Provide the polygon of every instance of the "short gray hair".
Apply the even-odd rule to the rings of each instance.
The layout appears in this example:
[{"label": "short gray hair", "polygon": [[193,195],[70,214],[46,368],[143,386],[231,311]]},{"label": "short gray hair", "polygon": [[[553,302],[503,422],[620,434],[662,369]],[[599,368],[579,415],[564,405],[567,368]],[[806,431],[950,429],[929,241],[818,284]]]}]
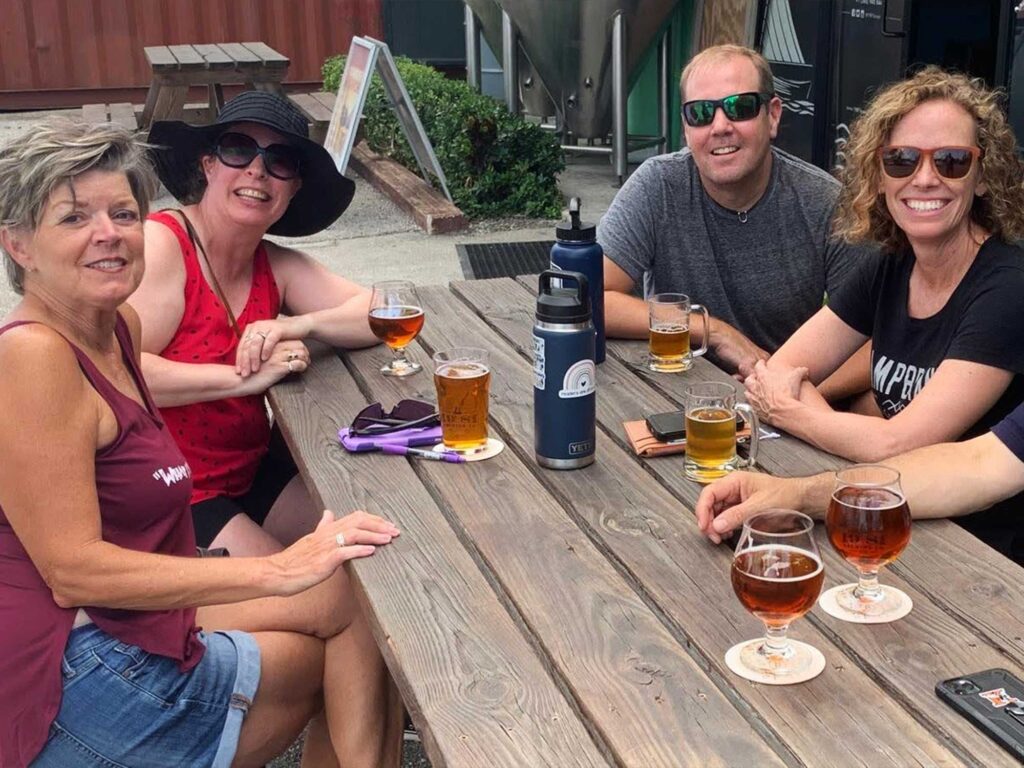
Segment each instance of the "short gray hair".
[{"label": "short gray hair", "polygon": [[[52,191],[87,171],[96,170],[124,173],[143,217],[148,213],[149,205],[157,190],[157,179],[147,156],[147,147],[135,133],[124,127],[112,123],[88,124],[59,118],[46,121],[0,149],[0,227],[35,231]],[[5,250],[3,256],[9,282],[16,293],[24,294],[24,271]]]}]

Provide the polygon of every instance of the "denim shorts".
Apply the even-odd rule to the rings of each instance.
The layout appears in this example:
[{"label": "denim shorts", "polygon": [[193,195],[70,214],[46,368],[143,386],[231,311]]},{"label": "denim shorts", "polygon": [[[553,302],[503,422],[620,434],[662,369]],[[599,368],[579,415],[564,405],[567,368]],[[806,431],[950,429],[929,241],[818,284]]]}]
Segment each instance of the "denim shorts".
[{"label": "denim shorts", "polygon": [[114,768],[164,768],[168,766],[230,766],[236,752],[242,721],[255,695],[260,676],[260,651],[251,635],[235,631],[198,634],[207,649],[200,663],[187,673],[181,673],[175,660],[145,652],[136,646],[124,644],[91,624],[72,630],[62,659],[63,691],[61,705],[44,748],[31,765],[35,768],[67,768],[71,766]]}]

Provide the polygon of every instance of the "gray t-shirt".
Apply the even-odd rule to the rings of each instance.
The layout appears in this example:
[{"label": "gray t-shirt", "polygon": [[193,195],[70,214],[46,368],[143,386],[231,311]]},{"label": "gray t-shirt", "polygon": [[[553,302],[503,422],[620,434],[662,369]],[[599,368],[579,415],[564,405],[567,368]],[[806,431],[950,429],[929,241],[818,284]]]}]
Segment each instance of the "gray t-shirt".
[{"label": "gray t-shirt", "polygon": [[642,278],[645,297],[658,292],[682,292],[771,353],[780,347],[791,334],[821,307],[825,292],[833,293],[865,250],[830,238],[830,224],[840,184],[826,172],[773,147],[772,173],[765,195],[744,216],[717,205],[704,190],[690,150],[653,157],[642,164],[621,188],[598,228],[598,239],[606,255],[639,285]]}]

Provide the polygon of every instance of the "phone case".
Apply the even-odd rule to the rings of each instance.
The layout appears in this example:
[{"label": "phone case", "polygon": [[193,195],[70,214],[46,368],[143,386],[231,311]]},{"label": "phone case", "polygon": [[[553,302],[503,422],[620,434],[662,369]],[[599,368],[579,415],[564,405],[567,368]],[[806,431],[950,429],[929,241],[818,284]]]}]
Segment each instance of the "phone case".
[{"label": "phone case", "polygon": [[1024,762],[1024,681],[1005,669],[990,669],[938,682],[935,689],[937,695],[946,703],[970,721],[1018,759]]},{"label": "phone case", "polygon": [[670,442],[685,439],[685,418],[682,411],[675,411],[652,414],[646,417],[646,423],[653,436],[662,442]]}]

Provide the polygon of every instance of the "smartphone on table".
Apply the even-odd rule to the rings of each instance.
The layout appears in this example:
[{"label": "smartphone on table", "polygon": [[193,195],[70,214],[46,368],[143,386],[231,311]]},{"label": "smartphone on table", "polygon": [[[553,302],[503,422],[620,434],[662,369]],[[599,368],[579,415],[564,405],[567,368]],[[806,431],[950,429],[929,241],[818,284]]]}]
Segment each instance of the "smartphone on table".
[{"label": "smartphone on table", "polygon": [[948,679],[938,683],[934,690],[941,699],[1021,761],[1024,762],[1024,681],[1005,669],[996,668]]},{"label": "smartphone on table", "polygon": [[[648,415],[645,420],[648,428],[653,436],[661,442],[670,443],[684,440],[686,434],[685,413],[681,410],[658,413]],[[737,413],[737,431],[743,426],[744,422],[743,416]]]}]

